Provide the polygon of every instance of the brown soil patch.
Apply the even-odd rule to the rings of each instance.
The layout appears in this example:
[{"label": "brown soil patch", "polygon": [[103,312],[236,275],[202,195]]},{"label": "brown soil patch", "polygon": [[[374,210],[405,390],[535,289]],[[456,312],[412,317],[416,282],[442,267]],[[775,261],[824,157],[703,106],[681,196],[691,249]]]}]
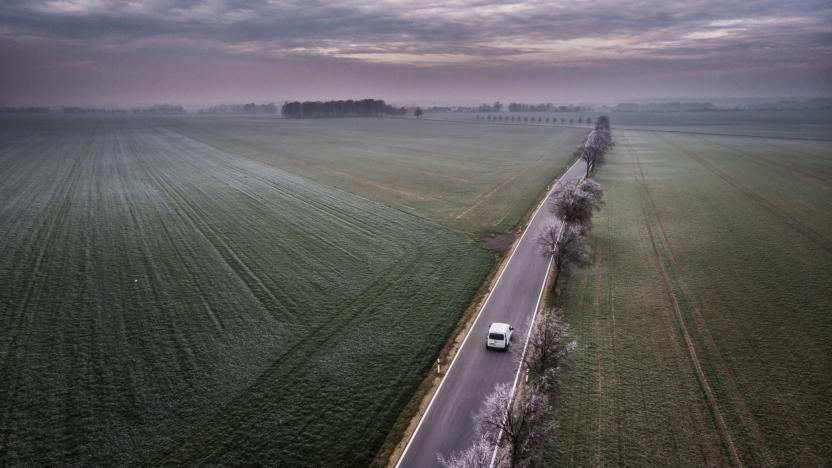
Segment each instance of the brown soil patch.
[{"label": "brown soil patch", "polygon": [[480,239],[480,244],[484,249],[500,252],[504,252],[509,250],[513,244],[516,237],[514,233],[503,233],[501,234],[491,234]]}]

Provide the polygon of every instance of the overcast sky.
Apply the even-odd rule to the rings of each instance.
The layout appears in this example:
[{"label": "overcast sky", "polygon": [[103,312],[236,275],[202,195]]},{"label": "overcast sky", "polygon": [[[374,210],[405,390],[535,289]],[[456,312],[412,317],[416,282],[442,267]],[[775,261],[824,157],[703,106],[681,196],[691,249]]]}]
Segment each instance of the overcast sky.
[{"label": "overcast sky", "polygon": [[828,0],[609,1],[503,2],[456,0],[411,2],[392,0],[369,2],[343,1],[171,0],[0,0],[0,100],[8,104],[75,104],[116,105],[163,102],[197,105],[204,103],[362,97],[378,97],[399,103],[471,103],[492,100],[560,103],[616,101],[652,97],[807,97],[832,95],[832,2]]}]

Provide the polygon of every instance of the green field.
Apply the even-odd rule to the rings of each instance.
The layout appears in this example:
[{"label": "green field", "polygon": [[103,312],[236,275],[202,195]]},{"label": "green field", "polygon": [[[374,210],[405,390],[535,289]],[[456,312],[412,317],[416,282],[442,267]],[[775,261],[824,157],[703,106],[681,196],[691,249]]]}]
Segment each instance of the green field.
[{"label": "green field", "polygon": [[586,131],[581,129],[503,128],[455,123],[384,119],[297,121],[233,118],[45,118],[0,119],[0,465],[268,464],[282,466],[359,466],[369,464],[491,268],[495,257],[478,246],[479,234],[510,229],[565,165]]},{"label": "green field", "polygon": [[457,229],[479,233],[509,230],[526,213],[530,204],[561,169],[568,165],[567,152],[580,144],[588,130],[573,128],[556,129],[525,126],[510,127],[441,122],[391,119],[368,122],[358,119],[280,121],[278,126],[273,119],[228,119],[200,118],[176,120],[171,126],[178,132],[223,150],[295,173]]},{"label": "green field", "polygon": [[594,265],[571,276],[562,298],[566,316],[579,347],[566,372],[556,404],[560,424],[546,454],[552,464],[568,466],[729,466],[732,446],[743,466],[828,466],[832,460],[832,230],[832,142],[795,139],[755,138],[613,129],[616,146],[594,178],[604,185],[606,205],[597,216],[589,239],[594,250]]}]

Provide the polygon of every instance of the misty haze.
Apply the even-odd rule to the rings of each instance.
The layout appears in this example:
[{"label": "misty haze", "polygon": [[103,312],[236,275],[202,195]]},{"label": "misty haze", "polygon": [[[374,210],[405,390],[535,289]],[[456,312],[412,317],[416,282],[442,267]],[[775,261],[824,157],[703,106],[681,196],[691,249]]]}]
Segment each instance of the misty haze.
[{"label": "misty haze", "polygon": [[0,11],[0,466],[138,466],[253,465],[305,467],[488,468],[615,466],[826,466],[832,464],[832,82],[832,5],[825,1],[679,2],[654,1],[490,2],[195,0],[6,0]]}]

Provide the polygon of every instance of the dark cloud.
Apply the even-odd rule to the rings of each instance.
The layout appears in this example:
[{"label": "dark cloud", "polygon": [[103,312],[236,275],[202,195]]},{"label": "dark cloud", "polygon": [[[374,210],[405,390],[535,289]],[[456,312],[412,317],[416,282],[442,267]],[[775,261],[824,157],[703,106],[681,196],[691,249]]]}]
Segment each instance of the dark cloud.
[{"label": "dark cloud", "polygon": [[[516,74],[523,73],[528,92],[568,92],[585,98],[629,90],[628,76],[640,77],[645,88],[652,76],[663,94],[674,88],[662,80],[675,73],[679,88],[696,75],[695,90],[703,87],[701,71],[751,79],[767,77],[782,69],[802,92],[826,93],[832,64],[832,5],[827,1],[757,1],[753,2],[637,0],[633,1],[509,2],[484,1],[404,2],[391,0],[370,4],[347,1],[268,1],[8,0],[0,4],[0,65],[6,71],[0,79],[5,100],[35,99],[30,94],[38,90],[39,97],[66,100],[96,98],[95,90],[108,89],[111,96],[148,96],[183,87],[180,80],[191,79],[189,99],[223,88],[223,94],[262,95],[312,90],[308,75],[340,73],[394,92],[398,86],[422,87],[424,96],[437,96],[444,85],[448,96],[460,96],[457,87],[495,95],[515,93]],[[191,72],[213,70],[230,63],[237,67],[228,83]],[[780,79],[771,80],[751,88],[789,94]],[[64,73],[69,84],[51,88],[54,78],[37,77],[47,71]],[[320,77],[317,84],[345,88]],[[153,89],[134,77],[145,77],[156,85]],[[409,88],[399,94],[420,97]],[[151,79],[142,67],[154,66]],[[677,96],[693,88],[678,89]],[[270,81],[257,73],[269,73]],[[365,93],[377,92],[366,85]],[[604,90],[595,93],[590,85]]]}]

